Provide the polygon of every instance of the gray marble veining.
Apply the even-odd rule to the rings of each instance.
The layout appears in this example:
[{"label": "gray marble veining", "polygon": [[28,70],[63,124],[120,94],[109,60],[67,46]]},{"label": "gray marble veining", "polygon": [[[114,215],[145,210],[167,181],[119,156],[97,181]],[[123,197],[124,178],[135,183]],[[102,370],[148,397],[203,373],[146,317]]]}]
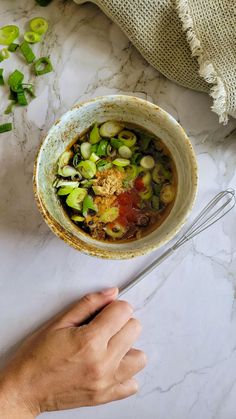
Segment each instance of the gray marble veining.
[{"label": "gray marble veining", "polygon": [[[1,362],[4,362],[5,354],[26,334],[54,312],[88,291],[122,283],[155,257],[151,255],[130,261],[104,261],[85,256],[68,247],[51,233],[39,214],[34,201],[31,182],[34,158],[41,139],[55,119],[78,101],[104,94],[117,93],[132,94],[156,103],[172,114],[187,131],[197,154],[200,174],[198,197],[193,216],[214,193],[229,186],[236,187],[236,121],[231,119],[227,126],[220,126],[216,116],[210,111],[211,101],[206,95],[190,91],[167,80],[148,65],[117,27],[92,4],[77,5],[70,1],[55,0],[48,8],[38,8],[33,0],[0,0],[0,24],[17,23],[23,31],[30,17],[40,15],[47,17],[50,23],[50,29],[41,45],[34,46],[39,55],[51,54],[55,72],[35,80],[18,55],[3,63],[6,73],[15,68],[23,69],[27,79],[36,82],[37,98],[25,109],[16,109],[13,118],[15,131],[0,137],[0,169],[1,189],[0,212],[0,262]],[[127,295],[144,327],[142,336],[137,345],[146,351],[149,361],[147,369],[139,375],[140,391],[137,396],[121,402],[95,408],[48,414],[42,417],[51,418],[111,419],[145,419],[235,419],[236,403],[236,214],[235,211],[210,230],[182,248],[139,285]],[[0,116],[6,107],[7,95],[1,88]]]}]

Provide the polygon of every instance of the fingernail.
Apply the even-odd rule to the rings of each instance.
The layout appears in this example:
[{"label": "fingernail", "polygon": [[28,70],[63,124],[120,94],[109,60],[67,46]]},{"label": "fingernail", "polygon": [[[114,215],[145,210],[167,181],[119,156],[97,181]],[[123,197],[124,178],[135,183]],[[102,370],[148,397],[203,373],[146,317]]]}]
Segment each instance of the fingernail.
[{"label": "fingernail", "polygon": [[115,287],[107,289],[106,289],[101,292],[103,295],[107,296],[111,296],[116,293],[117,293],[117,288]]}]

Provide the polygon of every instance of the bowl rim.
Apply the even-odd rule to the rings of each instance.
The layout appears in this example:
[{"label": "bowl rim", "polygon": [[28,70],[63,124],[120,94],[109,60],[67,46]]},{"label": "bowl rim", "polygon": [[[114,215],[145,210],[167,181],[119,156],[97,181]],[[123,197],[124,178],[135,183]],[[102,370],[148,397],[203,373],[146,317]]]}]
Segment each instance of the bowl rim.
[{"label": "bowl rim", "polygon": [[[47,132],[42,138],[34,161],[33,178],[33,191],[37,206],[44,220],[54,234],[75,249],[83,253],[88,255],[106,259],[129,259],[147,254],[162,247],[175,237],[186,222],[192,210],[196,200],[198,187],[198,168],[196,156],[190,140],[185,131],[175,118],[166,111],[157,105],[147,100],[135,96],[116,94],[104,95],[80,102],[76,104],[63,113],[59,119],[56,119]],[[143,105],[162,112],[168,119],[173,121],[180,129],[185,139],[186,145],[188,147],[189,157],[191,161],[193,178],[191,192],[191,198],[188,206],[183,215],[172,230],[157,244],[153,243],[141,248],[126,250],[112,250],[112,248],[108,250],[96,247],[96,244],[92,245],[84,242],[69,232],[62,226],[58,222],[50,213],[44,204],[40,196],[37,179],[38,179],[39,160],[41,151],[51,129],[60,122],[62,117],[67,114],[76,109],[97,101],[101,101],[107,99],[113,99],[135,101]]]}]

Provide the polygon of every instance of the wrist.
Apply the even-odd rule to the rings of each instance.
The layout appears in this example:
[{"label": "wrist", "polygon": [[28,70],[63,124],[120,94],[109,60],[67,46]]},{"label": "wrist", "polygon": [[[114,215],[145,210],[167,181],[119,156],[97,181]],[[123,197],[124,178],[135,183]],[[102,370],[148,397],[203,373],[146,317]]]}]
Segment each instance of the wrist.
[{"label": "wrist", "polygon": [[35,419],[39,413],[35,411],[34,407],[22,396],[22,389],[16,382],[0,377],[0,417],[6,419]]}]

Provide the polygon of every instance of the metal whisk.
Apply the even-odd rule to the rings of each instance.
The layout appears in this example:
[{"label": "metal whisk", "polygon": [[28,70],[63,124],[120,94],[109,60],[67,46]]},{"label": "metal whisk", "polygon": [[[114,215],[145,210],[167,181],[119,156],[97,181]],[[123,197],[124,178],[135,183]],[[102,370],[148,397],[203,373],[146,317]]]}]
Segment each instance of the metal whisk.
[{"label": "metal whisk", "polygon": [[204,208],[194,220],[190,225],[184,234],[180,237],[174,245],[169,248],[160,256],[156,259],[148,266],[135,277],[133,278],[127,283],[119,288],[119,295],[121,296],[141,281],[144,277],[150,273],[176,250],[180,247],[185,243],[208,228],[214,224],[232,210],[236,203],[235,192],[233,189],[228,189],[217,194]]}]

